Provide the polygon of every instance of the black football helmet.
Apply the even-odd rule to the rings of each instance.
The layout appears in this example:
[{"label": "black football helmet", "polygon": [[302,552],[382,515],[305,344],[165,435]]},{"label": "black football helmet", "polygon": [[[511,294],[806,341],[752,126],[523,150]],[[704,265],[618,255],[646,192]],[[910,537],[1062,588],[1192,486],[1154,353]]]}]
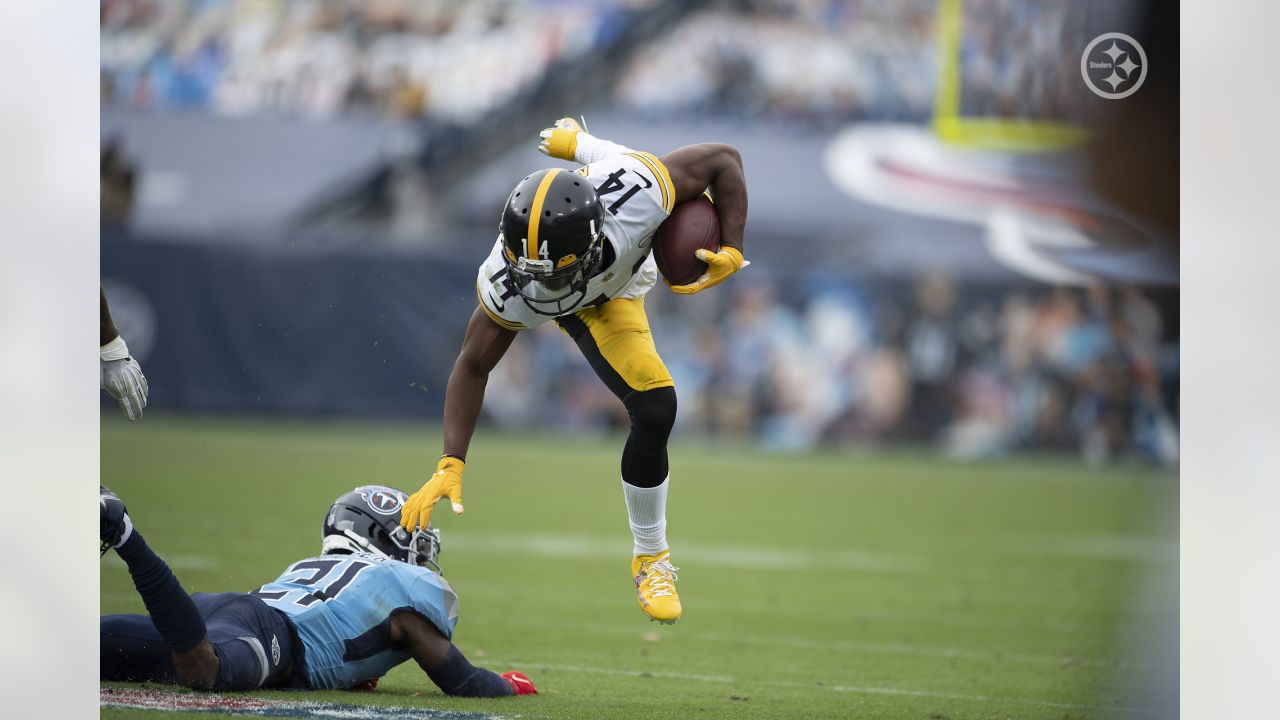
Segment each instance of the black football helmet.
[{"label": "black football helmet", "polygon": [[424,567],[440,573],[438,562],[440,550],[439,532],[433,528],[417,529],[410,535],[400,524],[401,510],[408,496],[400,490],[384,486],[371,485],[358,487],[338,498],[327,512],[322,531],[322,555],[366,553]]},{"label": "black football helmet", "polygon": [[596,191],[583,175],[557,168],[538,171],[524,178],[513,190],[504,209],[499,227],[508,271],[508,284],[535,313],[551,316],[559,316],[575,308],[586,295],[588,282],[595,273],[602,258],[604,209]]}]

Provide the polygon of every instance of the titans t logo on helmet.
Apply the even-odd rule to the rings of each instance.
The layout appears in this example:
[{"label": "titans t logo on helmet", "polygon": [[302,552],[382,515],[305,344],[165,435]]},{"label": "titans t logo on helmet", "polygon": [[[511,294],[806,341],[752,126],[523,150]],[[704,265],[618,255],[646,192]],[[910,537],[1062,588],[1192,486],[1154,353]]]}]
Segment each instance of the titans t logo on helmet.
[{"label": "titans t logo on helmet", "polygon": [[392,515],[400,511],[406,497],[401,491],[382,486],[363,486],[356,490],[373,511],[383,515]]}]

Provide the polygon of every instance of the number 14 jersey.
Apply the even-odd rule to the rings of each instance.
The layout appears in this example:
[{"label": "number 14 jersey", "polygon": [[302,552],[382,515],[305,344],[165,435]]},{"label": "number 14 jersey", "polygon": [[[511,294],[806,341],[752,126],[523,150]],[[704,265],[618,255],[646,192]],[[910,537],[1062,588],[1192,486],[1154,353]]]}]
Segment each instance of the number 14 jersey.
[{"label": "number 14 jersey", "polygon": [[457,596],[447,581],[428,569],[367,554],[313,557],[292,564],[275,580],[250,593],[287,616],[304,647],[306,673],[313,689],[346,688],[380,676],[411,657],[391,645],[389,619],[398,612],[415,612],[431,622],[446,638],[450,638],[458,618]]},{"label": "number 14 jersey", "polygon": [[[576,305],[561,314],[567,315],[618,297],[633,298],[642,296],[656,285],[657,269],[651,254],[653,236],[658,226],[670,215],[676,195],[667,170],[658,158],[648,153],[627,151],[614,154],[575,170],[592,184],[606,209],[603,226],[606,245],[600,267],[588,283],[586,295]],[[481,306],[495,323],[510,330],[520,330],[537,326],[554,318],[534,311],[505,283],[507,272],[500,236],[477,275],[477,292]]]}]

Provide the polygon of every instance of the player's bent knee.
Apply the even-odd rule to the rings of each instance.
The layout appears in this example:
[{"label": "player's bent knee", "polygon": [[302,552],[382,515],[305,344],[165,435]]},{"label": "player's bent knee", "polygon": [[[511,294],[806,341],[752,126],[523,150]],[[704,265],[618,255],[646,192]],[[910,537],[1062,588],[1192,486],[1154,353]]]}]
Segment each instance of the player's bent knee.
[{"label": "player's bent knee", "polygon": [[639,392],[646,392],[674,385],[670,373],[657,353],[640,350],[631,352],[611,360],[628,386]]},{"label": "player's bent knee", "polygon": [[658,434],[664,437],[669,434],[675,423],[677,404],[674,387],[663,387],[632,394],[625,402],[634,429],[649,434]]},{"label": "player's bent knee", "polygon": [[174,664],[178,672],[179,679],[184,686],[197,690],[212,690],[217,682],[220,668],[220,661],[211,644],[206,638],[201,643],[191,650],[183,652],[173,652]]},{"label": "player's bent knee", "polygon": [[231,691],[255,690],[263,686],[270,673],[266,651],[259,638],[251,636],[242,636],[219,641],[215,646],[206,640],[192,650],[184,653],[174,652],[173,657],[182,684],[198,690]]}]

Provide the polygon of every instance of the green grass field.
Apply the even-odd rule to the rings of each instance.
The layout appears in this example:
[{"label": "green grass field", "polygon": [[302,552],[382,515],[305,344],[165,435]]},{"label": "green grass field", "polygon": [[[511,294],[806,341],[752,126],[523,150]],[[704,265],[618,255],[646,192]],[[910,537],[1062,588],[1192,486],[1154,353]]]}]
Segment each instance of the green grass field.
[{"label": "green grass field", "polygon": [[[915,718],[926,719],[1151,717],[1135,690],[1151,671],[1148,657],[1133,649],[1137,627],[1176,621],[1176,604],[1152,604],[1142,594],[1150,579],[1176,574],[1177,477],[1136,467],[1089,469],[1069,459],[1038,458],[971,464],[944,462],[925,451],[835,452],[790,456],[761,454],[746,446],[687,442],[673,446],[669,530],[685,612],[674,627],[650,623],[637,606],[629,573],[630,539],[617,471],[621,437],[518,437],[482,430],[470,450],[463,517],[439,509],[444,571],[460,595],[461,617],[454,641],[472,661],[498,671],[524,669],[540,687],[536,697],[484,701],[447,698],[410,662],[391,672],[373,693],[256,694],[267,697],[436,708],[526,718]],[[134,426],[105,416],[102,429],[102,479],[127,501],[137,526],[191,591],[253,590],[295,560],[318,554],[321,517],[333,498],[359,484],[382,482],[412,492],[434,468],[440,435],[437,427],[196,419],[151,414]],[[101,565],[101,612],[143,612],[123,564],[111,553]],[[103,707],[103,718],[175,717],[169,713]]]}]

